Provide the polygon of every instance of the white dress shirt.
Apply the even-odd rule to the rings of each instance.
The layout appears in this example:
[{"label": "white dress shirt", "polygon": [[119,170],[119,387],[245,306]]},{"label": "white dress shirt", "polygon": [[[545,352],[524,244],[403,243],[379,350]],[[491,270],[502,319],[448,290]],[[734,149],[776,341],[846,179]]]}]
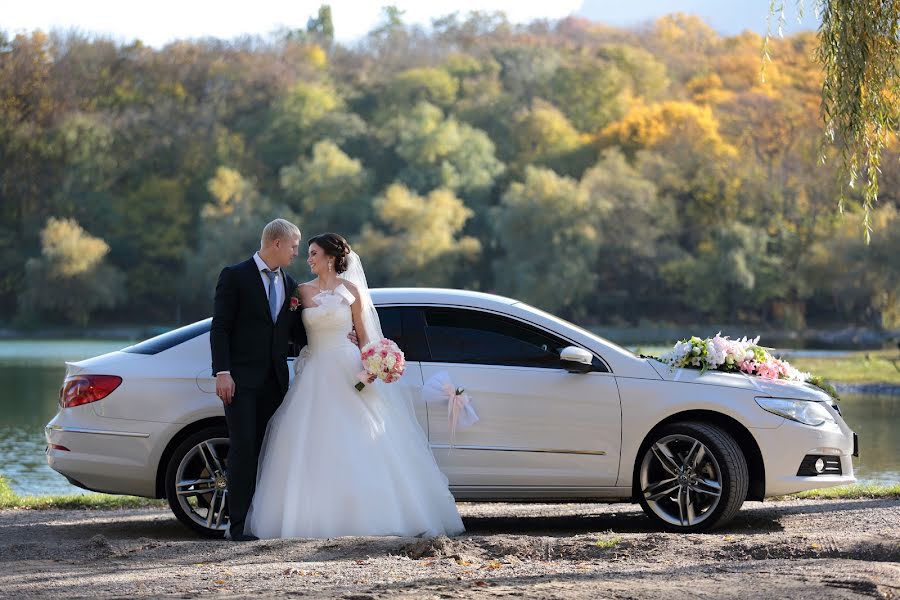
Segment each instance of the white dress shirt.
[{"label": "white dress shirt", "polygon": [[[274,271],[276,276],[272,284],[276,294],[276,304],[279,313],[283,305],[285,293],[283,278],[283,273],[280,268]],[[263,288],[266,293],[268,299],[270,281],[268,275],[262,271],[269,268],[257,252],[253,257],[257,265],[263,284]]]}]

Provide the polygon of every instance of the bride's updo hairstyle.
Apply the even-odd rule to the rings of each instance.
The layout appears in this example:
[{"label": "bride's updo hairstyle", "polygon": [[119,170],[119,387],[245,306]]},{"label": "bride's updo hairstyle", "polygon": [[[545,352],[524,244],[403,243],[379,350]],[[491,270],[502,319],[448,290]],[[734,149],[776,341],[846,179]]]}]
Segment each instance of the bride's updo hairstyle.
[{"label": "bride's updo hairstyle", "polygon": [[348,257],[351,251],[349,243],[341,235],[334,233],[325,233],[311,237],[308,241],[308,247],[314,243],[318,245],[327,255],[335,258],[335,271],[339,274],[345,272],[348,266]]}]

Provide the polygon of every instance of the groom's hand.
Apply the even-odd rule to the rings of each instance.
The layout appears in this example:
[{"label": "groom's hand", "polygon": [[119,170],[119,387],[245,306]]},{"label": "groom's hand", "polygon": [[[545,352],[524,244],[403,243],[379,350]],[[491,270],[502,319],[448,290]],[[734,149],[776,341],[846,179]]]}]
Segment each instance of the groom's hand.
[{"label": "groom's hand", "polygon": [[355,329],[353,329],[348,335],[348,337],[353,344],[357,346],[359,345],[359,340],[356,333]]},{"label": "groom's hand", "polygon": [[235,385],[230,373],[218,373],[216,377],[216,394],[226,406],[231,404],[234,395]]}]

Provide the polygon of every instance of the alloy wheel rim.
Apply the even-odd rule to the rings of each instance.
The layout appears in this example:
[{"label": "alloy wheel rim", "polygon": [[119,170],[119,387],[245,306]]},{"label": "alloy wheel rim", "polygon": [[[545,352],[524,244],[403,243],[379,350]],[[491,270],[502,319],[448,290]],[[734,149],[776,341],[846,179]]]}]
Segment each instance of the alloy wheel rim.
[{"label": "alloy wheel rim", "polygon": [[670,524],[681,527],[688,527],[700,524],[711,516],[720,502],[723,482],[721,469],[715,457],[708,447],[692,436],[681,434],[672,434],[659,439],[650,446],[646,452],[640,468],[640,481],[641,491],[648,506],[658,517]]},{"label": "alloy wheel rim", "polygon": [[220,437],[202,441],[189,450],[178,465],[175,485],[178,502],[181,508],[190,519],[202,527],[216,531],[224,531],[228,526],[227,503],[228,492],[225,457],[229,446],[229,439]]}]

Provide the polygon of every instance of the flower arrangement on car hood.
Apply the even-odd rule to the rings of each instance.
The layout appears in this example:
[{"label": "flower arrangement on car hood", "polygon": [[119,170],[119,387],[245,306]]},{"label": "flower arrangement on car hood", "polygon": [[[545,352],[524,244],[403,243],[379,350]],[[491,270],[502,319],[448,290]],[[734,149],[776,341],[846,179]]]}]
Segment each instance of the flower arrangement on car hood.
[{"label": "flower arrangement on car hood", "polygon": [[696,336],[677,342],[669,352],[658,358],[659,361],[676,368],[699,368],[703,372],[710,370],[741,373],[772,380],[784,380],[810,383],[824,390],[837,399],[836,391],[819,376],[812,376],[795,368],[787,361],[774,356],[765,348],[758,345],[759,336],[753,339],[744,337],[738,340],[732,340],[718,332],[714,337],[702,339]]}]

